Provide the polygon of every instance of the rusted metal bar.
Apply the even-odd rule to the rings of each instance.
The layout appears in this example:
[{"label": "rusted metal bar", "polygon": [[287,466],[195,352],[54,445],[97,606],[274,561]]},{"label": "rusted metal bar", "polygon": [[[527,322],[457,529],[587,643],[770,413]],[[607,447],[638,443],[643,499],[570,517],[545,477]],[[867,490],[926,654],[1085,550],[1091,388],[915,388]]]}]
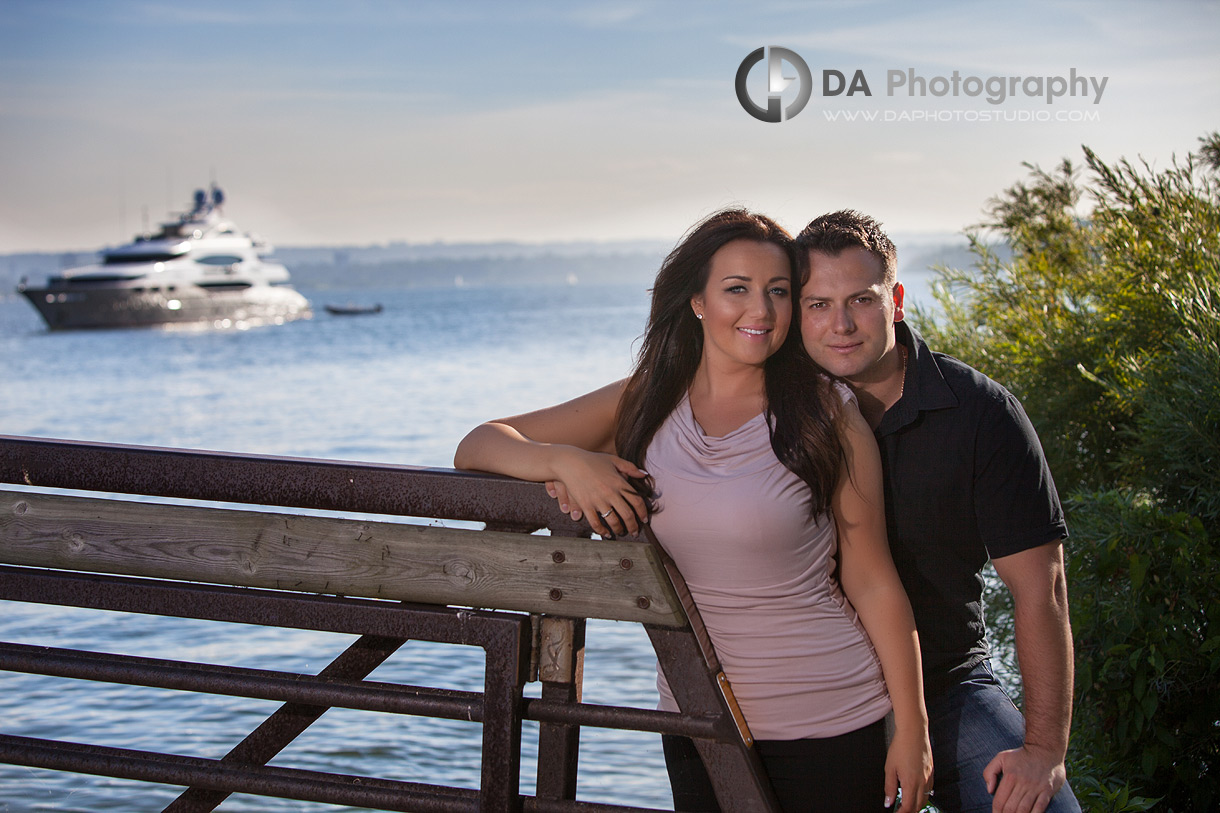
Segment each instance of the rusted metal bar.
[{"label": "rusted metal bar", "polygon": [[217,501],[474,521],[493,521],[497,529],[528,531],[544,527],[557,536],[589,536],[589,526],[561,512],[542,485],[494,475],[421,467],[108,444],[0,435],[0,482],[38,486]]},{"label": "rusted metal bar", "polygon": [[[0,642],[0,669],[4,670],[70,678],[284,701],[289,700],[315,705],[483,722],[481,696],[476,693],[397,684],[344,682],[329,679],[324,682],[311,676],[207,664],[194,664],[103,653]],[[607,729],[636,730],[703,738],[720,737],[726,730],[721,715],[685,715],[648,709],[585,703],[544,697],[523,699],[523,719],[566,726],[588,725]],[[319,677],[330,676],[325,669]]]},{"label": "rusted metal bar", "polygon": [[674,734],[695,738],[714,738],[723,736],[726,730],[720,714],[700,715],[607,705],[575,703],[544,698],[525,698],[524,719],[539,722],[546,722],[611,729],[641,731],[662,734]]},{"label": "rusted metal bar", "polygon": [[663,809],[631,807],[607,803],[577,802],[566,800],[551,800],[534,797],[523,797],[523,813],[664,813],[669,808]]},{"label": "rusted metal bar", "polygon": [[[0,670],[141,686],[295,702],[304,705],[347,708],[477,722],[483,722],[482,695],[473,692],[339,679],[329,666],[316,677],[264,670],[160,660],[141,657],[0,642]],[[722,731],[715,716],[691,716],[648,709],[581,703],[563,698],[524,698],[522,719],[572,728],[587,725],[602,728],[682,735],[695,738],[712,738]],[[364,644],[364,637],[352,646]]]},{"label": "rusted metal bar", "polygon": [[[208,664],[189,663],[114,654],[7,643],[0,643],[0,669],[59,677],[287,702],[328,708],[334,707],[482,722],[482,697],[477,693],[362,681],[384,658],[366,668],[347,668],[347,651],[317,676]],[[403,639],[386,639],[397,644],[385,652],[387,658]],[[352,645],[364,646],[369,635]]]},{"label": "rusted metal bar", "polygon": [[216,621],[255,624],[361,635],[369,632],[394,638],[420,638],[436,642],[481,646],[497,625],[528,627],[528,617],[518,614],[500,613],[404,603],[197,584],[159,582],[147,579],[61,572],[14,566],[0,566],[0,599]]},{"label": "rusted metal bar", "polygon": [[[419,813],[472,813],[479,810],[477,792],[465,789],[294,769],[227,765],[222,761],[12,736],[0,734],[0,761],[12,764],[166,784],[235,787],[235,792],[334,804],[356,805],[375,809]],[[665,813],[660,809],[587,802],[558,801],[524,797],[520,802],[523,813]]]},{"label": "rusted metal bar", "polygon": [[481,809],[476,791],[367,777],[359,777],[289,768],[234,765],[217,760],[168,754],[158,754],[94,745],[52,741],[0,734],[0,761],[14,764],[175,785],[185,785],[299,800],[422,813],[476,813]]},{"label": "rusted metal bar", "polygon": [[[222,758],[222,764],[265,765],[322,715],[328,708],[339,704],[315,696],[311,702],[290,702],[278,709]],[[318,674],[317,681],[359,681],[356,688],[367,688],[362,680],[401,647],[405,639],[365,635],[358,639]],[[165,813],[210,813],[231,794],[227,791],[192,786],[165,808]],[[461,705],[468,708],[481,705],[477,698],[467,698]],[[416,696],[419,691],[412,686],[410,693]],[[395,688],[382,683],[379,687]],[[295,698],[273,698],[291,700]],[[427,713],[420,709],[417,713]]]},{"label": "rusted metal bar", "polygon": [[484,673],[484,695],[480,799],[480,812],[487,813],[495,811],[515,811],[520,809],[520,779],[523,687],[528,677],[531,640],[529,623],[522,623],[513,630],[506,628],[496,629],[494,637],[484,642],[487,664]]}]

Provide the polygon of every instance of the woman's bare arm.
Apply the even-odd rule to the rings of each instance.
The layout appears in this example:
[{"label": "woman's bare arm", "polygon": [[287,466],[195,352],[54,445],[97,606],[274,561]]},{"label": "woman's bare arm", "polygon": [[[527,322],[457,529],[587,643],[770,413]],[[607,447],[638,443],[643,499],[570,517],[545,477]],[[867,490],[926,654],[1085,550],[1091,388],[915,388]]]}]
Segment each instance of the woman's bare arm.
[{"label": "woman's bare arm", "polygon": [[900,785],[904,796],[899,813],[913,813],[922,807],[932,779],[932,761],[923,691],[918,639],[909,600],[898,576],[888,545],[884,512],[881,462],[875,439],[854,402],[844,406],[841,434],[846,460],[832,501],[839,537],[840,580],[845,594],[853,605],[879,657],[895,715],[895,731],[886,763],[886,795],[891,801]]},{"label": "woman's bare arm", "polygon": [[511,417],[490,421],[475,428],[458,445],[453,463],[458,468],[486,471],[538,482],[561,481],[574,519],[585,516],[595,532],[604,535],[638,532],[641,520],[647,516],[645,503],[626,478],[647,476],[641,469],[613,454],[617,407],[625,385],[625,379],[559,405]]}]

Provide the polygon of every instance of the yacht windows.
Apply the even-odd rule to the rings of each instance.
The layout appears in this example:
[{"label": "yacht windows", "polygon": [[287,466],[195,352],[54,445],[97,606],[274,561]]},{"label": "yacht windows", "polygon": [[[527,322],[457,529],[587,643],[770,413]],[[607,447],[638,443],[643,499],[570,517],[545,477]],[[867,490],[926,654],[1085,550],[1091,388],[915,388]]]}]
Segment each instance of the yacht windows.
[{"label": "yacht windows", "polygon": [[170,261],[178,258],[180,254],[170,253],[155,253],[141,252],[128,254],[117,252],[110,252],[104,256],[104,265],[113,265]]},{"label": "yacht windows", "polygon": [[201,257],[196,260],[198,263],[215,266],[224,266],[237,264],[243,261],[242,256],[232,255],[212,255]]},{"label": "yacht windows", "polygon": [[133,277],[120,274],[103,274],[95,273],[76,277],[52,277],[49,281],[49,285],[73,286],[114,283],[127,281],[139,277]]}]

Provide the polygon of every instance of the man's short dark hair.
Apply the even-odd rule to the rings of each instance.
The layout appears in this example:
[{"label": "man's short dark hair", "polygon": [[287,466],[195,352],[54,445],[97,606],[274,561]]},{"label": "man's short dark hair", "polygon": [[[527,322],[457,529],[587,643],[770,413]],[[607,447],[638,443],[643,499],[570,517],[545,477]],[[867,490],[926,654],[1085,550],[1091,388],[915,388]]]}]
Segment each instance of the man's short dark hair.
[{"label": "man's short dark hair", "polygon": [[867,250],[881,261],[883,272],[883,283],[887,289],[892,287],[896,280],[896,248],[878,221],[855,210],[841,210],[820,216],[809,223],[795,239],[803,259],[802,274],[807,279],[807,259],[809,251],[818,251],[835,257],[847,248],[858,247]]}]

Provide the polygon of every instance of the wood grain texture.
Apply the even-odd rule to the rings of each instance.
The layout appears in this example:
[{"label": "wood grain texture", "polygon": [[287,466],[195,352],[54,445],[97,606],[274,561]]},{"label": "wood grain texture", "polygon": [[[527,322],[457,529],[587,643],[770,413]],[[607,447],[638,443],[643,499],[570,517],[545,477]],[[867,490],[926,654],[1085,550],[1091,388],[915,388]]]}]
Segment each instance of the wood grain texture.
[{"label": "wood grain texture", "polygon": [[639,622],[667,626],[683,626],[687,621],[655,550],[646,541],[578,539],[256,511],[0,490],[0,563],[351,596]]}]

